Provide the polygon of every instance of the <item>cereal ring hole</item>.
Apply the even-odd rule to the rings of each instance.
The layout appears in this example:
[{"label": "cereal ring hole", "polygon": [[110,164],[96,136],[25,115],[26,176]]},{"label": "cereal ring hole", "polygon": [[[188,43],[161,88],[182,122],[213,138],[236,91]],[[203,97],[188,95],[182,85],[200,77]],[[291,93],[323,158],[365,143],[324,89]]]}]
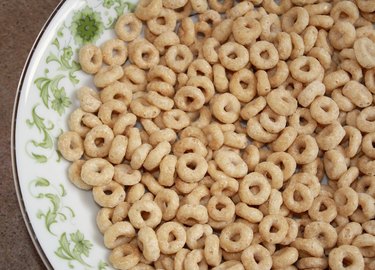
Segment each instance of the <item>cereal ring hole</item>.
[{"label": "cereal ring hole", "polygon": [[143,220],[146,221],[151,217],[151,213],[147,211],[141,211],[141,213],[140,214]]}]

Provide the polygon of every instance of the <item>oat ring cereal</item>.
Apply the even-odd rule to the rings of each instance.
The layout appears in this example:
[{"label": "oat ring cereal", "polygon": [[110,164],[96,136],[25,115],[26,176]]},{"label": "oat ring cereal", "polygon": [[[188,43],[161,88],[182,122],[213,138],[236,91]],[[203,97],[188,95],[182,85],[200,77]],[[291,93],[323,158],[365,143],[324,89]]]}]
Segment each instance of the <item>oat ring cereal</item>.
[{"label": "oat ring cereal", "polygon": [[59,153],[71,163],[67,168],[67,179],[79,189],[91,192],[94,201],[100,208],[96,216],[97,227],[103,235],[103,245],[111,251],[108,260],[114,268],[123,270],[134,269],[204,269],[225,270],[374,269],[375,253],[375,104],[375,4],[368,0],[319,1],[315,0],[250,0],[244,1],[222,0],[139,0],[133,13],[127,10],[114,21],[114,29],[105,29],[111,38],[82,46],[78,52],[78,59],[82,70],[91,76],[91,82],[80,86],[73,98],[77,99],[68,120],[69,129],[61,134],[56,143]]}]

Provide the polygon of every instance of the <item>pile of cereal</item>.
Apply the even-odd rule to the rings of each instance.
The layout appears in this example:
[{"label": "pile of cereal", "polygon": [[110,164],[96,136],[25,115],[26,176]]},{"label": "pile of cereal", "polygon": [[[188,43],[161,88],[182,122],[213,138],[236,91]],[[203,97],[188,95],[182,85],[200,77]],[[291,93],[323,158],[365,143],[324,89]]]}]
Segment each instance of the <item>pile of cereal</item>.
[{"label": "pile of cereal", "polygon": [[102,207],[97,216],[97,226],[104,236],[104,245],[111,250],[109,260],[116,269],[213,269],[218,270],[287,269],[375,269],[375,64],[375,0],[335,1],[305,0],[283,0],[278,4],[272,0],[235,1],[231,0],[140,0],[134,13],[121,15],[115,26],[116,39],[109,40],[99,47],[88,45],[81,48],[79,58],[83,70],[92,75],[97,91],[85,86],[78,91],[80,106],[69,117],[69,130],[59,137],[58,148],[66,159],[73,162],[69,169],[69,180],[79,188],[92,191],[95,202]]}]

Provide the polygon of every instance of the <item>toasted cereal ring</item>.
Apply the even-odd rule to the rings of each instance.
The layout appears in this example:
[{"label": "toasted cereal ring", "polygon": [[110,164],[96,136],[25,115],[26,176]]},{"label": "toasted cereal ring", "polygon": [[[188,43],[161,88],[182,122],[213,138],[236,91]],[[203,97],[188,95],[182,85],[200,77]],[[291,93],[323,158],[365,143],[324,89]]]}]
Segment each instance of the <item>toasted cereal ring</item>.
[{"label": "toasted cereal ring", "polygon": [[166,155],[161,161],[159,167],[160,172],[159,174],[158,181],[161,185],[166,186],[172,186],[174,183],[175,172],[175,168],[177,163],[177,157],[173,155]]},{"label": "toasted cereal ring", "polygon": [[155,106],[150,104],[145,98],[141,97],[139,98],[133,99],[133,100],[130,105],[130,109],[136,116],[149,119],[157,117],[160,113],[160,109],[159,108]]},{"label": "toasted cereal ring", "polygon": [[206,174],[208,166],[206,161],[203,157],[198,154],[190,153],[186,154],[184,154],[180,157],[179,158],[176,165],[176,171],[179,177],[184,181],[189,183],[196,182],[200,181],[204,176]]},{"label": "toasted cereal ring", "polygon": [[126,105],[128,106],[131,102],[132,98],[132,91],[128,88],[126,84],[117,81],[112,84],[104,88],[100,93],[100,99],[101,99],[103,103],[107,102],[111,100],[116,100],[120,101]]},{"label": "toasted cereal ring", "polygon": [[297,132],[299,134],[310,135],[314,133],[317,126],[317,123],[312,117],[309,109],[303,108],[297,108],[296,112],[291,115],[288,120],[289,126],[289,127],[293,127]]},{"label": "toasted cereal ring", "polygon": [[[264,14],[266,15],[261,15],[261,19],[260,17],[259,20],[261,26],[261,30],[260,39],[266,41],[272,42],[276,39],[278,34],[282,31],[280,17],[275,14]],[[248,17],[252,17],[250,16],[245,16]]]},{"label": "toasted cereal ring", "polygon": [[[231,220],[235,213],[235,206],[231,199],[228,197],[224,195],[218,195],[220,196],[215,195],[210,198],[207,205],[208,213],[211,218],[217,221],[224,221]],[[221,209],[218,209],[219,204]],[[189,247],[193,249],[193,248],[189,246]]]},{"label": "toasted cereal ring", "polygon": [[[244,46],[234,42],[228,42],[224,44],[218,49],[218,54],[220,62],[224,67],[232,71],[237,71],[245,67],[249,60],[249,54],[245,47]],[[234,57],[230,56],[234,54]]]},{"label": "toasted cereal ring", "polygon": [[339,109],[337,105],[331,98],[324,96],[319,96],[311,103],[310,108],[311,115],[318,123],[326,125],[329,124],[333,123],[338,117],[339,113]]},{"label": "toasted cereal ring", "polygon": [[112,65],[121,65],[125,63],[128,55],[127,48],[123,40],[117,39],[112,39],[107,41],[102,45],[102,47],[103,61],[107,64],[111,66]]},{"label": "toasted cereal ring", "polygon": [[374,178],[371,176],[364,176],[362,177],[361,177],[360,181],[357,182],[356,190],[357,192],[369,194],[370,196],[374,197],[375,191],[375,187]]},{"label": "toasted cereal ring", "polygon": [[224,171],[228,176],[236,178],[241,178],[245,176],[247,174],[248,170],[246,163],[242,160],[240,156],[234,152],[231,151],[219,150],[214,157],[215,161],[220,168],[220,169]]},{"label": "toasted cereal ring", "polygon": [[185,45],[179,44],[177,45],[171,46],[167,51],[165,56],[167,66],[177,73],[185,72],[190,64],[193,60],[193,56],[191,52],[187,46]]},{"label": "toasted cereal ring", "polygon": [[265,98],[261,96],[259,96],[248,103],[244,106],[242,108],[240,112],[241,118],[245,119],[243,120],[248,120],[253,117],[257,115],[260,112],[266,107],[267,103]]},{"label": "toasted cereal ring", "polygon": [[260,23],[256,20],[252,18],[248,17],[238,17],[233,23],[232,30],[233,28],[233,36],[236,41],[242,45],[248,45],[254,42],[260,35],[262,31]]},{"label": "toasted cereal ring", "polygon": [[122,40],[126,42],[129,42],[137,38],[140,34],[142,30],[142,22],[132,13],[128,13],[121,15],[117,20],[117,21],[115,25],[115,31],[117,36]]},{"label": "toasted cereal ring", "polygon": [[[253,234],[252,229],[244,224],[240,223],[232,223],[225,227],[222,231],[220,235],[220,247],[226,251],[227,252],[239,252],[247,248],[250,244],[252,240],[253,236]],[[234,237],[237,236],[237,239]]]},{"label": "toasted cereal ring", "polygon": [[[250,47],[250,61],[253,65],[259,69],[270,69],[274,67],[275,67],[279,60],[278,52],[277,51],[273,44],[267,41],[259,41],[255,43]],[[265,54],[269,57],[265,58],[261,55]]]},{"label": "toasted cereal ring", "polygon": [[116,135],[112,142],[111,147],[108,154],[108,159],[111,163],[116,164],[120,164],[123,160],[125,156],[128,143],[128,138],[123,135]]},{"label": "toasted cereal ring", "polygon": [[218,64],[214,64],[213,67],[213,82],[215,86],[216,90],[216,91],[221,93],[226,92],[229,86],[229,81],[226,75],[226,70],[222,65]]},{"label": "toasted cereal ring", "polygon": [[[103,207],[110,207],[110,208],[114,207],[124,200],[125,198],[125,191],[122,185],[121,185],[114,181],[112,181],[107,184],[93,187],[93,197],[96,203]],[[84,169],[85,168],[82,168],[82,173]],[[87,177],[86,180],[87,182]]]},{"label": "toasted cereal ring", "polygon": [[173,32],[176,26],[177,19],[176,15],[174,11],[170,9],[163,8],[157,16],[147,21],[147,26],[150,31],[151,32],[156,35],[160,35],[163,33],[169,32]]},{"label": "toasted cereal ring", "polygon": [[287,79],[289,74],[289,69],[287,64],[283,61],[279,61],[275,67],[267,71],[268,77],[269,82],[271,87],[274,88],[278,87],[284,83]]},{"label": "toasted cereal ring", "polygon": [[326,257],[321,258],[311,257],[307,257],[299,259],[296,265],[301,269],[313,269],[317,268],[322,269],[326,269],[328,266],[328,261]]},{"label": "toasted cereal ring", "polygon": [[[288,224],[285,218],[279,215],[266,215],[259,224],[259,231],[262,237],[266,242],[274,244],[280,243],[285,237],[288,231]],[[271,228],[273,228],[272,232]]]},{"label": "toasted cereal ring", "polygon": [[202,59],[195,59],[189,66],[187,72],[188,77],[190,78],[199,76],[200,77],[204,76],[210,79],[212,79],[212,68],[211,66],[206,60]]},{"label": "toasted cereal ring", "polygon": [[220,241],[218,236],[214,234],[210,234],[205,237],[204,248],[204,253],[205,259],[208,265],[215,266],[219,265],[221,261],[222,257],[222,253],[220,247]]},{"label": "toasted cereal ring", "polygon": [[358,207],[356,211],[350,216],[350,219],[356,222],[363,223],[369,220],[370,220],[374,219],[375,215],[375,206],[374,202],[375,202],[374,198],[370,195],[366,193],[358,193]]},{"label": "toasted cereal ring", "polygon": [[97,92],[92,89],[88,87],[83,87],[78,90],[77,95],[78,98],[80,102],[80,106],[85,112],[92,113],[97,112],[102,103]]},{"label": "toasted cereal ring", "polygon": [[136,245],[128,244],[124,244],[113,249],[110,254],[109,256],[109,260],[112,266],[118,269],[130,269],[136,266],[139,262],[141,258],[141,254]]},{"label": "toasted cereal ring", "polygon": [[267,103],[273,111],[280,115],[287,116],[291,115],[296,111],[297,107],[298,104],[296,99],[291,96],[290,92],[286,90],[279,87],[279,88],[276,89],[270,92],[266,97]]},{"label": "toasted cereal ring", "polygon": [[104,88],[118,80],[122,77],[124,73],[122,67],[118,65],[113,65],[111,66],[107,66],[103,67],[95,74],[94,79],[94,83],[97,87]]},{"label": "toasted cereal ring", "polygon": [[242,252],[241,257],[241,261],[243,264],[246,270],[253,269],[263,269],[267,270],[271,269],[272,263],[272,259],[270,253],[266,248],[259,244],[252,244]]},{"label": "toasted cereal ring", "polygon": [[129,243],[136,234],[134,227],[128,222],[127,222],[121,221],[123,222],[118,222],[110,226],[104,233],[104,244],[107,248],[112,249],[113,249],[124,244]]},{"label": "toasted cereal ring", "polygon": [[337,150],[330,150],[326,152],[325,152],[323,161],[324,163],[324,167],[327,175],[329,179],[336,179],[340,178],[347,169],[347,164],[346,166],[345,158],[342,153],[341,153]]},{"label": "toasted cereal ring", "polygon": [[113,223],[115,223],[123,221],[127,218],[127,215],[130,208],[130,204],[126,202],[120,202],[114,209],[113,211],[112,218],[111,218]]},{"label": "toasted cereal ring", "polygon": [[283,14],[281,18],[281,23],[283,31],[290,33],[290,32],[294,32],[298,34],[302,33],[302,32],[307,26],[309,22],[309,15],[307,11],[304,8],[300,7],[293,7]]},{"label": "toasted cereal ring", "polygon": [[135,15],[140,19],[144,21],[146,21],[154,18],[158,16],[162,10],[162,0],[151,0],[153,1],[147,0],[141,0],[137,5],[136,9],[135,10]]},{"label": "toasted cereal ring", "polygon": [[167,128],[175,129],[177,130],[181,130],[186,127],[190,124],[190,119],[187,114],[183,111],[178,109],[172,109],[172,110],[164,112],[162,116],[163,123],[164,123]]},{"label": "toasted cereal ring", "polygon": [[367,70],[365,74],[365,84],[368,89],[373,93],[375,93],[375,68],[374,68]]},{"label": "toasted cereal ring", "polygon": [[[159,243],[160,251],[165,254],[173,254],[179,251],[185,245],[186,239],[186,234],[184,229],[182,225],[176,222],[166,222],[161,225],[156,232],[157,237]],[[170,234],[172,234],[173,235],[175,240],[169,240],[170,238]]]},{"label": "toasted cereal ring", "polygon": [[[244,202],[250,205],[259,205],[266,202],[271,192],[271,187],[267,180],[267,178],[261,174],[256,172],[253,172],[244,177],[240,184],[240,188],[238,193],[242,202]],[[251,189],[253,187],[257,187],[258,193],[254,194]]]},{"label": "toasted cereal ring", "polygon": [[375,67],[375,45],[373,41],[366,37],[363,37],[358,39],[354,42],[354,46],[353,46],[356,58],[359,64],[363,67],[369,69]]},{"label": "toasted cereal ring", "polygon": [[338,146],[342,140],[345,136],[345,130],[341,125],[339,122],[335,121],[334,122],[322,129],[316,136],[316,141],[320,149],[325,150],[331,150]]},{"label": "toasted cereal ring", "polygon": [[236,215],[252,223],[256,223],[260,222],[263,218],[263,214],[260,210],[256,209],[258,208],[250,207],[246,204],[242,202],[238,202],[240,203],[237,203],[235,209]]},{"label": "toasted cereal ring", "polygon": [[272,256],[273,267],[277,267],[277,269],[285,269],[289,266],[294,264],[298,259],[298,251],[296,248],[292,247],[285,247],[275,252]]},{"label": "toasted cereal ring", "polygon": [[[332,270],[353,269],[364,269],[364,262],[363,257],[360,251],[357,247],[350,245],[342,245],[336,248],[335,248],[330,251],[328,260],[329,266]],[[346,267],[344,265],[344,260],[349,261],[350,265]]]},{"label": "toasted cereal ring", "polygon": [[[288,185],[286,189],[283,192],[283,197],[284,203],[288,208],[294,212],[299,213],[305,212],[306,211],[310,208],[312,204],[314,199],[312,194],[308,187],[303,184],[299,183],[296,183],[292,185]],[[299,194],[299,200],[297,200],[293,197],[297,195],[295,194]]]},{"label": "toasted cereal ring", "polygon": [[211,37],[205,39],[203,43],[202,53],[205,60],[211,64],[214,64],[218,62],[219,61],[218,50],[220,48],[220,44],[215,38]]},{"label": "toasted cereal ring", "polygon": [[335,191],[334,195],[334,199],[337,206],[337,211],[339,215],[344,216],[348,216],[352,215],[357,208],[358,206],[358,196],[357,194],[352,188],[348,187],[342,187]]},{"label": "toasted cereal ring", "polygon": [[154,45],[158,51],[159,51],[160,55],[164,55],[167,50],[170,46],[172,46],[176,45],[180,43],[180,39],[179,38],[175,32],[165,32],[157,36],[153,42]]},{"label": "toasted cereal ring", "polygon": [[196,87],[192,86],[184,86],[177,91],[174,97],[175,104],[177,108],[181,109],[181,110],[190,112],[192,111],[196,111],[203,107],[203,106],[205,102],[205,97],[200,89]]},{"label": "toasted cereal ring", "polygon": [[[319,196],[315,198],[313,203],[308,211],[308,213],[312,220],[323,221],[329,223],[337,216],[337,210],[336,205],[333,199],[332,199],[327,196]],[[320,210],[320,209],[324,209],[325,210]]]},{"label": "toasted cereal ring", "polygon": [[191,137],[184,137],[186,138],[182,138],[173,145],[173,152],[176,157],[180,157],[184,154],[189,152],[198,154],[204,157],[206,156],[208,152],[206,148],[202,142],[199,139]]},{"label": "toasted cereal ring", "polygon": [[313,238],[310,239],[298,238],[290,245],[293,247],[297,248],[298,251],[299,249],[299,253],[305,252],[303,253],[310,255],[314,257],[322,257],[324,253],[324,250],[322,246],[318,240]]},{"label": "toasted cereal ring", "polygon": [[352,80],[345,84],[345,85],[342,90],[343,95],[349,98],[353,104],[354,104],[358,107],[362,108],[370,106],[372,102],[372,96],[370,91],[362,84],[356,81]]},{"label": "toasted cereal ring", "polygon": [[113,99],[106,102],[101,105],[98,112],[98,116],[102,123],[112,128],[120,115],[122,114],[126,114],[127,110],[127,108],[125,104],[118,100]]},{"label": "toasted cereal ring", "polygon": [[209,218],[208,215],[207,208],[202,205],[197,205],[183,204],[178,210],[176,216],[177,220],[183,224],[190,226],[191,226],[197,223],[202,224],[203,224],[207,223]]},{"label": "toasted cereal ring", "polygon": [[270,162],[264,162],[258,163],[255,167],[254,171],[263,174],[267,179],[270,182],[271,188],[275,189],[279,189],[282,187],[283,183],[283,175],[281,169],[274,164]]},{"label": "toasted cereal ring", "polygon": [[164,7],[167,8],[174,9],[178,9],[183,7],[187,4],[188,0],[163,0],[162,2]]},{"label": "toasted cereal ring", "polygon": [[111,163],[110,164],[107,160],[100,158],[92,158],[88,160],[82,165],[81,174],[82,181],[83,181],[87,184],[93,186],[100,186],[109,184],[112,180],[112,178],[114,174],[114,169]]},{"label": "toasted cereal ring", "polygon": [[345,48],[351,48],[353,45],[355,41],[356,37],[356,32],[354,26],[349,22],[341,21],[337,21],[332,27],[329,32],[328,37],[331,44],[335,49],[340,50],[341,50]]},{"label": "toasted cereal ring", "polygon": [[179,205],[179,200],[178,196],[176,192],[170,189],[164,189],[160,191],[159,191],[155,197],[155,201],[158,205],[162,212],[162,217],[164,221],[168,221],[173,219],[175,216],[177,212]]},{"label": "toasted cereal ring", "polygon": [[113,225],[113,222],[111,221],[113,214],[114,210],[111,208],[101,208],[98,212],[96,218],[97,227],[98,227],[100,232],[103,234],[104,234],[107,229]]},{"label": "toasted cereal ring", "polygon": [[130,204],[132,204],[137,201],[142,199],[145,194],[146,190],[144,185],[141,182],[130,187],[127,191],[126,202]]},{"label": "toasted cereal ring", "polygon": [[279,135],[278,138],[271,143],[272,150],[276,152],[282,152],[287,150],[292,144],[296,138],[298,134],[295,128],[291,126],[287,126],[289,127],[284,128]]},{"label": "toasted cereal ring", "polygon": [[69,117],[68,124],[70,130],[75,132],[79,134],[82,138],[86,136],[86,135],[90,130],[90,129],[94,127],[102,124],[100,120],[96,115],[89,113],[83,111],[83,110],[79,108],[75,110],[74,110]]},{"label": "toasted cereal ring", "polygon": [[288,152],[295,160],[297,164],[307,164],[314,161],[317,158],[319,149],[318,145],[314,137],[313,137],[309,135],[301,134],[297,136],[292,145],[289,147]]},{"label": "toasted cereal ring", "polygon": [[159,52],[152,43],[151,43],[144,39],[140,38],[131,42],[128,47],[129,51],[129,57],[130,61],[142,69],[147,70],[157,65],[159,61]]},{"label": "toasted cereal ring", "polygon": [[136,170],[133,170],[129,165],[125,164],[119,164],[114,166],[114,175],[113,177],[115,181],[123,185],[127,186],[131,186],[136,184],[140,182],[141,180],[141,175],[140,171]]},{"label": "toasted cereal ring", "polygon": [[153,228],[160,224],[162,217],[162,213],[160,209],[157,204],[153,201],[145,200],[141,200],[143,201],[135,201],[129,210],[128,215],[131,224],[137,229],[139,229],[146,226]]},{"label": "toasted cereal ring", "polygon": [[233,123],[238,119],[240,111],[240,103],[237,98],[233,95],[229,93],[223,93],[225,94],[218,95],[212,100],[212,104],[211,106],[213,115],[219,120],[224,123],[228,124]]},{"label": "toasted cereal ring", "polygon": [[212,229],[209,225],[205,224],[204,225],[200,224],[196,224],[186,230],[186,243],[189,248],[193,250],[194,249],[200,249],[204,248],[205,244],[205,241],[206,237],[207,237],[213,233]]},{"label": "toasted cereal ring", "polygon": [[209,7],[214,10],[218,12],[223,13],[231,8],[232,8],[233,4],[233,0],[226,0],[222,1],[214,0],[208,0]]},{"label": "toasted cereal ring", "polygon": [[57,147],[62,156],[69,161],[74,161],[79,160],[82,156],[84,152],[84,145],[82,139],[79,134],[73,131],[67,131],[69,132],[65,132],[59,136],[58,140]]},{"label": "toasted cereal ring", "polygon": [[[318,78],[319,75],[322,69],[323,69],[318,60],[312,57],[306,56],[300,56],[294,60],[289,64],[289,68],[290,72],[294,79],[295,79],[303,83],[308,83],[313,81]],[[308,71],[303,71],[306,66]]]},{"label": "toasted cereal ring", "polygon": [[158,244],[158,240],[155,232],[152,228],[148,227],[142,227],[138,232],[137,234],[138,238],[138,245],[142,251],[144,258],[148,261],[156,261],[160,256],[160,250]]},{"label": "toasted cereal ring", "polygon": [[68,173],[68,177],[71,182],[77,187],[84,190],[88,190],[92,189],[92,186],[87,184],[82,180],[81,175],[81,171],[82,167],[85,162],[84,160],[76,160],[69,166]]},{"label": "toasted cereal ring", "polygon": [[102,65],[102,54],[101,50],[97,47],[91,44],[88,44],[80,48],[79,55],[79,62],[83,71],[90,74],[94,74],[98,72],[100,69]]},{"label": "toasted cereal ring", "polygon": [[277,2],[273,0],[263,0],[262,5],[263,8],[269,13],[276,13],[277,15],[281,15],[287,11],[292,7],[292,4],[290,0],[286,0],[281,2]]}]

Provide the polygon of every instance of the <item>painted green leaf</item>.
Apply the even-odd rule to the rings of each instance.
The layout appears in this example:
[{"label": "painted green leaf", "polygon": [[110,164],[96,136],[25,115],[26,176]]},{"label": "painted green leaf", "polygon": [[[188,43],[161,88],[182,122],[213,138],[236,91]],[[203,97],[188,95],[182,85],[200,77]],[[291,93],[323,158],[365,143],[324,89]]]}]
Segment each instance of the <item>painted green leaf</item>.
[{"label": "painted green leaf", "polygon": [[103,0],[103,6],[108,9],[111,8],[114,4],[114,0]]},{"label": "painted green leaf", "polygon": [[47,229],[51,234],[55,235],[51,230],[51,226],[56,223],[57,223],[56,216],[57,218],[56,212],[54,211],[48,210],[46,214],[45,215],[45,224]]},{"label": "painted green leaf", "polygon": [[54,61],[60,64],[61,64],[60,61],[56,55],[51,52],[50,53],[46,59],[46,63],[49,63]]},{"label": "painted green leaf", "polygon": [[55,38],[52,43],[55,47],[56,46],[57,49],[60,49],[60,46],[58,38]]},{"label": "painted green leaf", "polygon": [[38,210],[36,215],[38,219],[41,219],[44,215],[44,214],[40,209]]},{"label": "painted green leaf", "polygon": [[39,147],[41,147],[45,149],[52,149],[53,147],[53,142],[51,137],[47,131],[45,130],[47,129],[43,129],[43,136],[44,136],[42,141],[40,142],[34,141],[36,140],[31,140],[34,146]]},{"label": "painted green leaf", "polygon": [[46,163],[48,160],[46,156],[38,154],[32,152],[32,154],[31,152],[33,158],[39,163]]},{"label": "painted green leaf", "polygon": [[50,183],[47,179],[40,177],[39,177],[35,180],[34,185],[34,186],[39,187],[37,186],[41,186],[45,187],[50,185]]},{"label": "painted green leaf", "polygon": [[40,131],[41,131],[47,128],[46,127],[44,123],[44,118],[41,117],[37,114],[36,109],[38,105],[37,105],[33,107],[32,112],[32,117],[33,121],[27,120],[29,126],[31,126],[35,125],[38,129]]},{"label": "painted green leaf", "polygon": [[108,266],[109,265],[105,262],[101,260],[98,265],[98,270],[105,270]]},{"label": "painted green leaf", "polygon": [[49,98],[48,87],[50,83],[50,81],[49,79],[44,77],[39,77],[41,78],[37,78],[34,82],[36,85],[40,92],[40,97],[41,97],[44,104],[47,108],[49,108],[48,101],[49,103]]},{"label": "painted green leaf", "polygon": [[65,194],[67,194],[65,189],[63,185],[61,184],[59,184],[59,186],[61,190],[61,196],[63,197],[67,195]]},{"label": "painted green leaf", "polygon": [[69,242],[65,232],[62,234],[59,240],[60,247],[55,251],[55,254],[61,258],[69,261],[67,265],[72,265],[70,261],[76,261],[86,266],[91,267],[91,266],[86,263],[82,258],[82,254],[86,256],[86,258],[89,254],[90,249],[92,248],[92,243],[87,240],[85,240],[83,235],[78,229],[77,232],[73,233],[70,234],[70,238],[71,240],[74,244],[74,248],[71,250],[70,242]]},{"label": "painted green leaf", "polygon": [[48,193],[44,195],[46,196],[45,197],[49,199],[51,202],[53,206],[53,212],[57,212],[58,208],[59,210],[60,204],[60,200],[59,196],[58,196],[54,194]]}]

